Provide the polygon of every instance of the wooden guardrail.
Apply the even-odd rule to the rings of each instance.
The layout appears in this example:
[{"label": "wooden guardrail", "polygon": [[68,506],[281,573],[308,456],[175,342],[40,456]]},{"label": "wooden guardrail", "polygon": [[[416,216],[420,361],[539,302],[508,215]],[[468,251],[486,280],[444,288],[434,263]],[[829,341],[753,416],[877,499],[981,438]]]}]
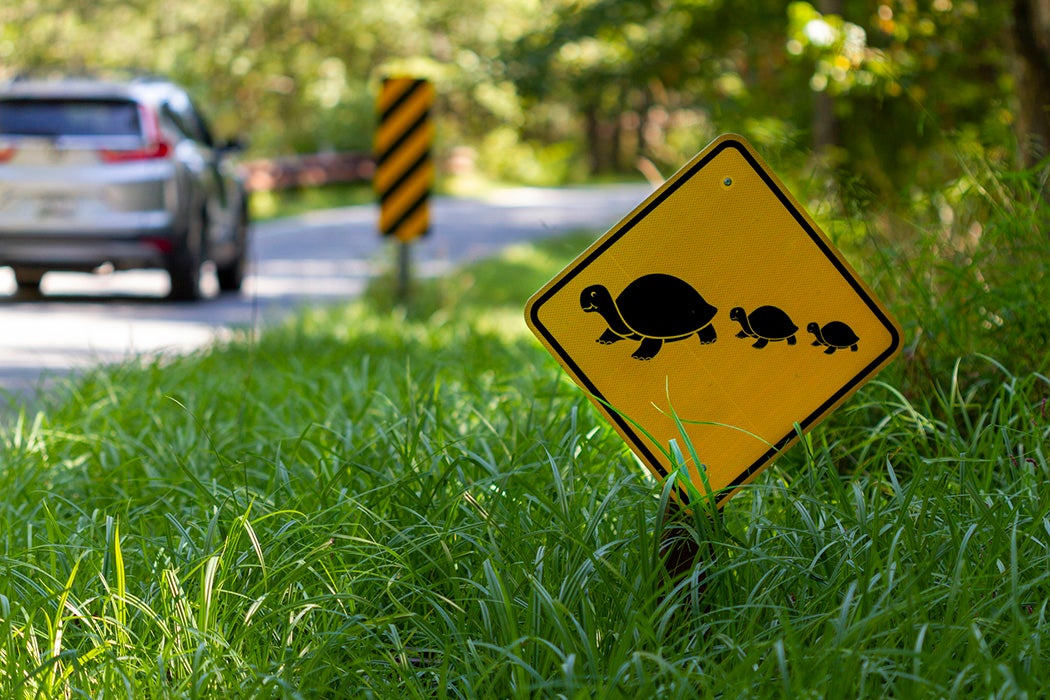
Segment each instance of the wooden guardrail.
[{"label": "wooden guardrail", "polygon": [[371,154],[345,152],[315,154],[249,161],[242,164],[248,189],[252,191],[264,191],[316,186],[333,183],[365,182],[371,180],[375,169],[374,159]]}]

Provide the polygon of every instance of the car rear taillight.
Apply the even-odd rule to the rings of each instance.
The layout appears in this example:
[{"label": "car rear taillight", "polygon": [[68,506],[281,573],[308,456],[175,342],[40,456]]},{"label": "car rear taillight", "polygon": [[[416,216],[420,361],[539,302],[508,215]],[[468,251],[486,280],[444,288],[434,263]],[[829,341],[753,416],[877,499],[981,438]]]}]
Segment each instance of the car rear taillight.
[{"label": "car rear taillight", "polygon": [[171,253],[174,248],[173,242],[169,238],[153,237],[147,237],[142,239],[143,242],[151,246],[161,253],[166,255]]},{"label": "car rear taillight", "polygon": [[114,163],[165,158],[171,153],[172,147],[164,138],[160,128],[159,120],[155,112],[144,105],[139,105],[139,112],[144,128],[146,142],[144,146],[138,148],[117,150],[101,149],[98,154],[105,162]]},{"label": "car rear taillight", "polygon": [[6,148],[0,147],[0,163],[3,163],[12,159],[16,151],[15,147],[8,147]]},{"label": "car rear taillight", "polygon": [[167,157],[171,150],[169,145],[164,140],[149,144],[143,148],[128,150],[100,150],[100,155],[105,162],[112,163],[143,160],[158,159]]}]

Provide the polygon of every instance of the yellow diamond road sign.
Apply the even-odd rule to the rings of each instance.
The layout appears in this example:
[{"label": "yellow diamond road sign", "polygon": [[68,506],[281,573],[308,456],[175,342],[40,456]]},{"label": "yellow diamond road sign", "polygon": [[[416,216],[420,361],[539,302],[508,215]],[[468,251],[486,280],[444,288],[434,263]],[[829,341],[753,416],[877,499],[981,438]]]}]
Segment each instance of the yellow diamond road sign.
[{"label": "yellow diamond road sign", "polygon": [[719,137],[531,298],[526,308],[526,320],[534,333],[619,432],[642,461],[661,479],[677,468],[673,439],[686,459],[692,481],[701,493],[717,492],[724,499],[763,470],[781,452],[818,423],[889,362],[901,348],[901,328],[749,144],[737,135]]}]

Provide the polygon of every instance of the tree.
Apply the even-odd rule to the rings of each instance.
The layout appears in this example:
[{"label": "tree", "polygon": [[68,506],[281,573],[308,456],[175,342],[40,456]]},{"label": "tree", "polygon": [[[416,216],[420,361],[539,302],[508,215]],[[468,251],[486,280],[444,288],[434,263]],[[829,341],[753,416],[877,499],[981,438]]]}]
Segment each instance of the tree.
[{"label": "tree", "polygon": [[231,0],[220,4],[181,0],[15,0],[0,4],[0,79],[27,70],[90,72],[127,68],[165,74],[187,84],[215,116],[216,132],[246,132],[258,153],[370,149],[377,85],[387,71],[407,71],[433,79],[438,89],[441,140],[475,145],[488,143],[510,163],[523,161],[521,146],[586,163],[592,172],[633,169],[641,156],[665,172],[675,169],[719,131],[739,131],[768,151],[770,146],[815,147],[828,165],[850,171],[875,198],[932,187],[958,175],[952,151],[964,143],[997,164],[1013,164],[1018,140],[1024,165],[1033,166],[1050,149],[1050,0],[1011,0],[1010,4],[963,0],[815,0],[784,3],[771,0],[355,0],[350,11],[345,0]]},{"label": "tree", "polygon": [[1020,148],[1020,161],[1024,167],[1031,167],[1050,154],[1050,0],[1014,0],[1011,30],[1015,57],[1014,64],[1019,105],[1016,124]]},{"label": "tree", "polygon": [[1010,143],[1014,86],[1009,77],[1009,54],[1004,49],[1010,9],[990,2],[979,6],[975,0],[934,0],[928,3],[911,0],[838,0],[839,14],[821,13],[808,2],[793,2],[789,7],[788,50],[796,61],[811,68],[810,88],[832,95],[841,157],[851,172],[862,175],[864,186],[880,199],[917,188],[925,190],[958,177],[961,167],[955,150],[977,150],[994,164],[1006,167],[1014,150]]}]

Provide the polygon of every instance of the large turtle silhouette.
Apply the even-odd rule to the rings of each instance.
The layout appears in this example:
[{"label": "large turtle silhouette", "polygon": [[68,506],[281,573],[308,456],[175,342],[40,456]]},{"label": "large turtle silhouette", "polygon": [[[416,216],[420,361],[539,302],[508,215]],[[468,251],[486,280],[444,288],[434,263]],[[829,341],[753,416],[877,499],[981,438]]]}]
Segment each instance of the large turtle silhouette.
[{"label": "large turtle silhouette", "polygon": [[632,282],[614,299],[606,287],[598,284],[587,287],[581,294],[581,307],[586,312],[598,312],[609,326],[596,341],[601,344],[611,344],[625,339],[642,341],[632,357],[639,360],[650,360],[659,352],[664,342],[681,340],[696,334],[702,344],[714,343],[718,337],[712,322],[718,310],[706,301],[700,293],[680,278],[660,273],[643,275]]}]

